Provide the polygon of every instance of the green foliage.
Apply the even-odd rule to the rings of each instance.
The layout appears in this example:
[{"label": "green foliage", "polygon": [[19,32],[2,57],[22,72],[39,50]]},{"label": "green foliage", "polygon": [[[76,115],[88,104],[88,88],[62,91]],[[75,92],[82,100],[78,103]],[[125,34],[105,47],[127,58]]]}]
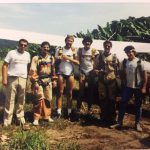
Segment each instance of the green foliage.
[{"label": "green foliage", "polygon": [[92,37],[95,39],[106,40],[123,41],[127,41],[142,42],[146,42],[146,43],[150,42],[150,17],[142,17],[138,18],[132,17],[130,17],[127,19],[126,20],[122,19],[119,21],[117,21],[115,20],[110,23],[107,23],[105,27],[101,27],[99,24],[97,27],[97,29],[94,29],[90,32],[88,29],[87,33],[81,33],[83,32],[76,33],[77,37],[82,38],[84,38],[86,34],[87,35]]},{"label": "green foliage", "polygon": [[3,60],[4,58],[11,49],[12,48],[1,48],[0,51],[0,60]]},{"label": "green foliage", "polygon": [[9,143],[9,147],[8,145],[7,149],[16,150],[49,150],[49,146],[46,142],[46,139],[42,132],[33,132],[21,131],[19,132],[15,132],[11,138],[10,142]]},{"label": "green foliage", "polygon": [[29,43],[28,50],[29,54],[30,52],[31,58],[39,53],[38,52],[38,51],[40,47],[40,45],[36,44]]}]

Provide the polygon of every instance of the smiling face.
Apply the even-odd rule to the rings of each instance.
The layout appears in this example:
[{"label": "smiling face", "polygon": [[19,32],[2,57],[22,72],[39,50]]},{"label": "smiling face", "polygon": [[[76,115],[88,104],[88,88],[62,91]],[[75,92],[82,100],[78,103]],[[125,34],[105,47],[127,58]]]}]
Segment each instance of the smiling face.
[{"label": "smiling face", "polygon": [[84,49],[86,50],[90,49],[90,47],[92,43],[90,41],[86,41],[82,44],[84,45]]},{"label": "smiling face", "polygon": [[50,49],[50,46],[47,44],[43,45],[42,44],[40,51],[40,52],[42,56],[46,56],[48,53]]},{"label": "smiling face", "polygon": [[135,52],[131,50],[125,53],[127,54],[129,60],[133,60],[135,57]]},{"label": "smiling face", "polygon": [[73,38],[66,38],[65,43],[66,43],[66,47],[67,49],[71,48],[74,41]]},{"label": "smiling face", "polygon": [[110,51],[112,47],[111,43],[105,43],[104,46],[104,51],[105,55],[109,55],[110,53]]}]

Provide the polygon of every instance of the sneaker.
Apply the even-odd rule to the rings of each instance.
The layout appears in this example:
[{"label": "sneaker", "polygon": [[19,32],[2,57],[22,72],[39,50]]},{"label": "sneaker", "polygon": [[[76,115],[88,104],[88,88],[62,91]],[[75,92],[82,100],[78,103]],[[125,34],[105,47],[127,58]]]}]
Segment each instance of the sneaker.
[{"label": "sneaker", "polygon": [[54,122],[54,121],[50,116],[48,119],[48,122]]},{"label": "sneaker", "polygon": [[39,125],[39,121],[38,120],[34,120],[33,125],[38,126]]},{"label": "sneaker", "polygon": [[135,129],[139,132],[142,132],[143,130],[140,124],[141,123],[139,123],[135,125]]},{"label": "sneaker", "polygon": [[111,125],[110,128],[113,129],[121,129],[122,128],[122,124],[118,123],[117,124]]}]

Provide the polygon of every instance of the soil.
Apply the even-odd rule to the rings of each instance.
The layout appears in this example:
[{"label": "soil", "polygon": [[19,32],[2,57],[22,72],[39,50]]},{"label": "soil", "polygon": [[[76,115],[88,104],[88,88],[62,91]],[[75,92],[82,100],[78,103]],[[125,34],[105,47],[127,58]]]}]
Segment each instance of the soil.
[{"label": "soil", "polygon": [[64,142],[70,143],[74,143],[79,146],[81,150],[112,150],[133,149],[150,149],[150,116],[149,118],[145,117],[142,118],[142,125],[143,131],[141,132],[137,132],[134,128],[134,116],[135,115],[126,113],[124,121],[124,126],[122,130],[112,129],[110,129],[108,125],[101,123],[100,124],[100,120],[93,116],[88,118],[87,116],[81,119],[80,121],[76,122],[69,122],[69,125],[64,129],[57,129],[52,124],[52,128],[48,130],[49,135],[51,138],[51,144],[54,145]]},{"label": "soil", "polygon": [[[124,128],[121,130],[114,129],[110,129],[108,125],[105,124],[100,122],[99,115],[99,109],[97,106],[93,106],[93,114],[89,116],[84,111],[80,120],[78,121],[71,122],[65,119],[59,119],[49,124],[49,126],[46,131],[47,136],[49,137],[49,141],[51,145],[51,149],[54,150],[60,145],[70,144],[70,148],[65,149],[68,150],[78,150],[76,149],[85,150],[108,150],[141,149],[150,149],[150,104],[146,104],[148,105],[143,105],[143,110],[142,123],[143,131],[141,132],[137,132],[134,128],[134,122],[133,105],[129,105],[127,109],[127,112],[124,119]],[[1,113],[3,108],[2,103],[3,98],[1,94],[0,111],[1,111]],[[47,126],[41,124],[38,128],[38,129],[46,127]],[[31,130],[34,130],[35,126],[31,126]],[[0,113],[0,119],[2,122],[2,116]],[[3,130],[2,126],[1,128],[1,132]]]}]

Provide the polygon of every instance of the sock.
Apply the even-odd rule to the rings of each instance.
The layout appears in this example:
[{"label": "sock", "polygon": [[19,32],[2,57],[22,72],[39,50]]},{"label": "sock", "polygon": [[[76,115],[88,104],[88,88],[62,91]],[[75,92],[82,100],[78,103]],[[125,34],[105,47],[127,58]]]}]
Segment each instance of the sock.
[{"label": "sock", "polygon": [[70,115],[72,110],[70,109],[72,108],[68,108],[68,115]]},{"label": "sock", "polygon": [[61,114],[61,108],[58,108],[57,111],[58,114]]}]

